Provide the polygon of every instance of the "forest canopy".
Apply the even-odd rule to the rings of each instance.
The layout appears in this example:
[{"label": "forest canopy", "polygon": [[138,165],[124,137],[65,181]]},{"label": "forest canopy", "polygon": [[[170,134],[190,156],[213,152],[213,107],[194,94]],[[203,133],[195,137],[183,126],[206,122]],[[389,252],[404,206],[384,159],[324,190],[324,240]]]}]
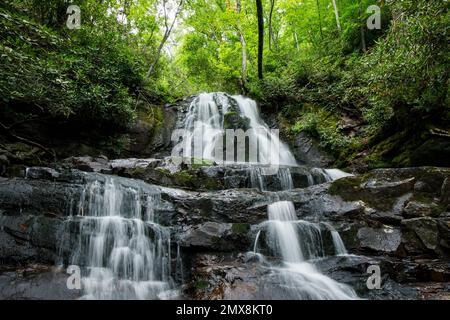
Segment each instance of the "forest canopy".
[{"label": "forest canopy", "polygon": [[[152,111],[152,105],[166,103],[203,91],[224,91],[235,94],[245,94],[258,100],[267,112],[275,112],[286,128],[285,135],[304,132],[318,140],[322,146],[334,155],[339,165],[348,165],[350,159],[361,157],[372,166],[421,164],[413,159],[421,152],[438,157],[437,152],[449,146],[441,141],[449,138],[449,29],[448,0],[404,0],[400,1],[348,0],[80,0],[73,3],[62,0],[5,0],[0,7],[0,53],[2,57],[0,87],[2,106],[1,129],[13,135],[12,129],[22,122],[43,120],[89,130],[112,132],[124,130],[137,118],[149,113],[155,126],[160,125],[160,117]],[[67,23],[71,13],[66,10],[72,3],[80,7],[81,21],[80,28],[69,29]],[[350,125],[342,127],[342,119],[350,119]]]}]

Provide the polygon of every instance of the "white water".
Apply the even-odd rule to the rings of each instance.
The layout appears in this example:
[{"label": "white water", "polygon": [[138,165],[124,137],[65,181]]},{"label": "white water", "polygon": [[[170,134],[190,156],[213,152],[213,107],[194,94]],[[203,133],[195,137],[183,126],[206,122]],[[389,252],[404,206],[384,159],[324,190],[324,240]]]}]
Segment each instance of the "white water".
[{"label": "white water", "polygon": [[[183,157],[188,158],[200,158],[221,163],[224,161],[222,152],[216,154],[215,149],[222,150],[223,142],[223,138],[225,134],[224,123],[224,115],[228,112],[235,112],[249,120],[249,133],[249,141],[254,141],[257,147],[256,154],[252,159],[257,161],[252,161],[248,158],[248,163],[253,163],[263,165],[277,165],[296,166],[297,162],[287,146],[271,131],[265,122],[261,119],[256,102],[248,98],[241,96],[231,96],[221,93],[201,93],[191,104],[185,120],[184,129],[187,130],[183,138],[185,145],[183,152]],[[235,163],[241,163],[245,162],[245,155],[237,154]],[[202,143],[194,144],[194,141],[201,141]],[[279,149],[278,152],[274,152],[273,148]],[[249,152],[254,150],[249,147]],[[236,159],[244,159],[244,161],[240,161]]]},{"label": "white water", "polygon": [[[293,203],[288,201],[279,201],[268,206],[269,224],[268,242],[274,253],[280,255],[283,261],[283,265],[279,267],[272,267],[273,277],[287,298],[296,299],[356,299],[357,296],[353,289],[346,285],[341,284],[322,274],[310,263],[305,258],[306,254],[302,248],[312,247],[321,245],[320,240],[314,237],[315,231],[320,232],[314,224],[298,220]],[[308,254],[311,259],[311,252],[320,252],[320,247],[315,250],[309,250]]]},{"label": "white water", "polygon": [[338,180],[339,179],[350,176],[354,176],[353,175],[342,171],[338,169],[324,169],[325,172],[328,177],[329,177],[330,181]]},{"label": "white water", "polygon": [[347,255],[348,253],[346,248],[343,242],[341,237],[340,237],[339,233],[333,226],[328,223],[323,223],[329,230],[331,234],[332,239],[335,250],[335,254],[338,255]]},{"label": "white water", "polygon": [[139,186],[125,186],[121,184],[119,179],[108,176],[104,182],[95,181],[87,185],[80,202],[79,212],[80,226],[80,237],[78,247],[72,259],[74,265],[83,265],[87,267],[87,273],[83,274],[82,287],[84,294],[83,299],[156,299],[168,295],[167,291],[171,289],[170,266],[170,231],[155,222],[154,208],[160,199],[156,187],[151,194],[143,193]]}]

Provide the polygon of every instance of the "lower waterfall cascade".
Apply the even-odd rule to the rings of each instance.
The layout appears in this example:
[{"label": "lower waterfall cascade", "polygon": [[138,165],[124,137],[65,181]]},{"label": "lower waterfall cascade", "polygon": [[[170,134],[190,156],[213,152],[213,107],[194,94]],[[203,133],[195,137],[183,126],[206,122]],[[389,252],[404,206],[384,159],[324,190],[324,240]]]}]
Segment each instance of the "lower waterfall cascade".
[{"label": "lower waterfall cascade", "polygon": [[84,294],[82,298],[87,299],[160,299],[169,294],[174,294],[170,267],[171,251],[171,239],[169,229],[160,225],[156,221],[154,209],[160,200],[160,196],[156,187],[150,190],[150,194],[145,192],[138,186],[121,185],[121,179],[110,176],[101,182],[96,180],[86,185],[79,203],[78,215],[72,217],[71,220],[79,220],[80,233],[77,247],[71,258],[73,265],[85,265],[87,272],[83,275],[82,284]]},{"label": "lower waterfall cascade", "polygon": [[[321,235],[320,228],[314,223],[298,220],[293,203],[289,201],[279,201],[268,206],[268,213],[269,217],[267,242],[274,255],[281,256],[282,263],[279,267],[275,265],[270,267],[273,277],[279,281],[282,293],[281,297],[288,299],[338,300],[351,299],[356,299],[357,295],[351,287],[337,282],[319,272],[310,260],[323,255],[323,251],[321,243]],[[334,235],[340,239],[339,234]]]}]

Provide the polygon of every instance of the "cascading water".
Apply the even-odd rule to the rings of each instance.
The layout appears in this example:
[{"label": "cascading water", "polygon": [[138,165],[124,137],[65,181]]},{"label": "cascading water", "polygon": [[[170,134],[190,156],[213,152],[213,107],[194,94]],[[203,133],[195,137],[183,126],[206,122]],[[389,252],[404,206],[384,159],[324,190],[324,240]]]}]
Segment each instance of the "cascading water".
[{"label": "cascading water", "polygon": [[[156,299],[175,298],[178,293],[174,288],[172,273],[177,281],[184,281],[183,264],[179,245],[177,246],[174,273],[171,269],[171,242],[169,229],[158,224],[155,211],[160,201],[159,188],[128,179],[97,175],[87,184],[81,196],[78,212],[69,219],[69,224],[76,223],[79,227],[76,249],[71,258],[71,264],[85,267],[82,274],[83,299]],[[238,115],[250,131],[246,134],[249,140],[257,141],[257,153],[252,162],[249,157],[236,156],[233,163],[247,168],[252,186],[264,191],[273,180],[266,179],[266,168],[275,165],[276,189],[287,190],[295,188],[290,169],[297,166],[296,160],[287,146],[280,141],[259,116],[257,105],[253,100],[244,97],[205,93],[198,96],[192,103],[183,124],[185,130],[183,154],[185,158],[198,158],[216,161],[224,155],[221,138],[227,129],[227,117]],[[281,201],[269,205],[266,240],[274,256],[282,259],[282,265],[269,263],[262,254],[257,253],[260,263],[270,266],[269,292],[277,287],[283,297],[290,299],[346,299],[357,298],[352,289],[327,277],[316,270],[309,260],[324,256],[320,224],[297,219],[292,202]],[[332,180],[344,176],[343,172],[312,169],[307,174],[309,185]],[[346,252],[338,233],[332,228],[333,241],[338,255]],[[254,246],[255,254],[261,234],[259,230]],[[201,141],[200,147],[195,141]],[[273,145],[278,149],[274,153]]]},{"label": "cascading water", "polygon": [[168,229],[159,225],[155,221],[154,209],[160,201],[160,195],[156,187],[147,186],[145,191],[138,185],[131,185],[131,181],[124,185],[120,183],[125,180],[121,178],[106,177],[104,181],[95,180],[87,185],[80,201],[78,216],[72,217],[72,221],[79,220],[80,232],[77,249],[72,257],[72,265],[86,266],[87,272],[83,273],[82,286],[85,299],[155,299],[167,297],[172,287],[170,264],[170,234]]},{"label": "cascading water", "polygon": [[[249,163],[263,165],[272,165],[297,166],[295,158],[290,151],[288,147],[279,140],[278,136],[273,133],[260,117],[256,102],[242,96],[231,96],[221,93],[202,93],[191,103],[188,113],[184,121],[183,126],[186,132],[183,138],[184,143],[183,154],[183,158],[199,158],[218,162]],[[256,151],[253,157],[246,154],[238,154],[230,161],[223,153],[223,140],[226,135],[227,123],[228,116],[232,116],[238,119],[242,125],[241,129],[246,130],[247,137],[248,141],[254,142],[254,146]],[[274,152],[273,148],[279,149],[279,152]]]},{"label": "cascading water", "polygon": [[[187,114],[179,125],[184,129],[182,158],[195,161],[206,160],[215,162],[219,164],[246,164],[251,186],[263,190],[267,189],[267,176],[277,176],[279,190],[286,190],[293,189],[294,185],[292,179],[290,168],[299,166],[294,156],[287,145],[280,141],[279,137],[267,125],[260,116],[257,104],[254,100],[241,96],[231,96],[224,93],[201,93],[191,102]],[[319,177],[322,182],[331,181],[346,176],[342,171],[334,169],[324,169],[312,168],[308,173],[305,169],[309,186],[318,183],[315,177]],[[228,129],[242,129],[245,133],[244,150],[239,149],[237,138],[232,143],[231,148],[225,137]],[[228,158],[231,149],[232,161]],[[276,166],[275,171],[271,168],[266,168]],[[230,119],[236,123],[230,124]]]},{"label": "cascading water", "polygon": [[[183,124],[185,128],[183,158],[200,158],[226,164],[229,158],[224,159],[224,135],[229,126],[228,118],[237,119],[237,129],[235,123],[233,129],[247,130],[248,152],[254,151],[250,145],[250,141],[257,142],[257,155],[252,158],[244,151],[244,155],[233,155],[232,164],[247,164],[251,186],[265,191],[269,182],[266,178],[265,166],[277,166],[275,174],[279,191],[293,189],[294,185],[290,169],[298,166],[294,156],[286,145],[282,143],[261,118],[255,101],[241,96],[231,96],[220,93],[203,93],[193,100]],[[270,291],[277,287],[282,291],[281,296],[290,299],[353,299],[358,297],[350,287],[339,283],[320,273],[308,260],[324,256],[320,225],[312,222],[298,220],[292,202],[282,201],[269,205],[268,209],[269,221],[265,223],[267,230],[266,241],[273,254],[281,257],[283,262],[281,266],[270,265],[271,273],[270,278],[276,281],[268,281]],[[312,168],[306,174],[308,185],[313,185],[319,181],[326,182],[341,178],[348,175],[340,170]],[[345,253],[345,247],[336,230],[330,229],[337,254]],[[254,246],[254,252],[262,263],[266,263],[264,257],[257,252],[261,231],[257,234]],[[240,152],[233,144],[233,152]]]},{"label": "cascading water", "polygon": [[315,258],[323,252],[321,241],[320,230],[317,225],[309,222],[298,220],[295,211],[293,203],[288,201],[276,202],[268,206],[268,213],[269,217],[267,242],[274,255],[281,256],[282,260],[282,266],[272,266],[269,278],[281,297],[288,299],[356,299],[357,295],[348,285],[341,284],[322,274],[307,259]]}]

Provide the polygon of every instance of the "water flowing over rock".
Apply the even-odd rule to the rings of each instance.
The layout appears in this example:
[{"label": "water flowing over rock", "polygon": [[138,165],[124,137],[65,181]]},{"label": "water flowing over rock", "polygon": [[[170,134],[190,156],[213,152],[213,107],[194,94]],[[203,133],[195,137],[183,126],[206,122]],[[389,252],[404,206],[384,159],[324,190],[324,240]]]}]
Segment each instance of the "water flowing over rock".
[{"label": "water flowing over rock", "polygon": [[121,185],[120,180],[108,176],[104,182],[94,181],[86,185],[82,193],[77,214],[69,219],[69,225],[73,220],[78,220],[80,227],[78,245],[72,257],[72,264],[86,266],[87,272],[82,280],[84,291],[84,299],[157,299],[161,293],[170,289],[170,231],[156,223],[154,210],[160,200],[160,195],[158,189],[148,187],[144,190],[138,186]]},{"label": "water flowing over rock", "polygon": [[[191,142],[198,133],[205,140],[198,158],[186,153],[186,163],[175,164],[172,157],[110,160],[104,157],[73,157],[46,167],[5,166],[0,181],[0,298],[40,299],[60,294],[63,299],[170,299],[174,298],[221,299],[404,299],[427,297],[445,298],[445,283],[450,281],[450,244],[449,169],[432,168],[385,169],[354,176],[339,170],[299,166],[289,150],[269,129],[260,116],[255,102],[245,97],[217,93],[195,96],[174,107],[178,117],[176,128],[184,130],[184,137]],[[267,175],[267,150],[258,152],[256,163],[236,158],[233,163],[217,163],[215,151],[220,135],[227,130],[261,129],[250,134],[257,140],[275,141],[282,150],[274,171]],[[65,269],[70,265],[81,266],[82,290],[67,290]],[[368,266],[379,265],[382,271],[382,290],[369,290],[366,284]],[[38,293],[36,288],[41,288],[49,294]]]},{"label": "water flowing over rock", "polygon": [[280,285],[276,290],[280,290],[282,293],[281,298],[298,299],[353,299],[357,298],[356,293],[348,286],[341,284],[326,276],[320,273],[309,260],[323,255],[323,251],[320,228],[316,225],[312,223],[298,220],[296,214],[293,202],[283,201],[271,204],[268,208],[268,213],[269,217],[267,242],[273,253],[277,256],[281,256],[282,260],[282,265],[277,267],[273,267],[269,277],[271,281],[279,281]]},{"label": "water flowing over rock", "polygon": [[[294,166],[298,164],[286,145],[282,143],[279,139],[262,120],[259,114],[256,102],[242,96],[231,96],[221,93],[202,93],[192,101],[182,127],[185,131],[183,138],[184,142],[183,157],[211,160],[219,163],[228,162],[246,162],[267,165],[287,165]],[[247,133],[249,141],[249,148],[240,152],[239,147],[230,160],[227,155],[231,150],[226,150],[224,155],[223,149],[224,145],[223,140],[227,129],[241,129]]]}]

